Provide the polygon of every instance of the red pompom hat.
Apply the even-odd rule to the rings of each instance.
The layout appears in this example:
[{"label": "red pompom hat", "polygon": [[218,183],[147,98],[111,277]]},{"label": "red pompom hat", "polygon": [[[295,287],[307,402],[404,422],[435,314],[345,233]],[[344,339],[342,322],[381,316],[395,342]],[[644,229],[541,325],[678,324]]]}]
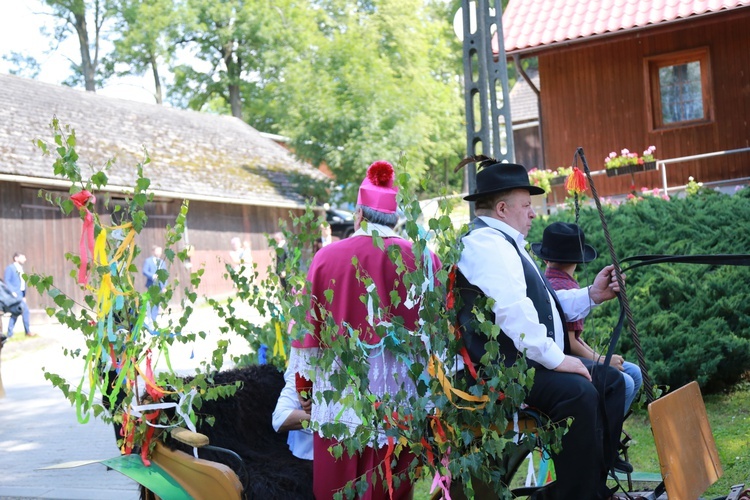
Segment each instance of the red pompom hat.
[{"label": "red pompom hat", "polygon": [[396,197],[398,190],[393,184],[394,180],[394,171],[393,167],[389,162],[380,160],[373,163],[368,167],[367,174],[360,186],[357,201],[357,205],[361,205],[366,206],[383,213],[395,213],[397,208]]}]

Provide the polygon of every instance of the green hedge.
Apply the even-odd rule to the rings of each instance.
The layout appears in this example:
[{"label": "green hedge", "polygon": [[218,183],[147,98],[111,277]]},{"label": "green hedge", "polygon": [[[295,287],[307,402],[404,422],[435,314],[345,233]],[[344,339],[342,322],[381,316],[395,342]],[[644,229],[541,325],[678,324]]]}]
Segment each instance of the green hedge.
[{"label": "green hedge", "polygon": [[[627,292],[649,373],[654,383],[676,388],[696,379],[705,392],[717,392],[735,384],[750,367],[750,269],[746,267],[672,264],[642,266],[627,273]],[[629,256],[652,254],[750,254],[750,189],[745,188],[730,196],[703,189],[696,195],[668,200],[650,196],[635,199],[616,207],[605,206],[604,211],[613,245],[619,260]],[[577,276],[582,286],[591,282],[597,271],[611,261],[598,214],[594,208],[583,208],[579,223],[586,233],[587,241],[600,252],[597,260],[585,266],[579,266]],[[620,309],[615,300],[595,310],[587,320],[584,334],[591,345],[604,345],[608,340]],[[536,219],[528,237],[529,242],[541,241],[543,227],[554,221],[574,222],[574,213],[570,211]],[[637,359],[627,323],[616,351],[633,361]]]}]

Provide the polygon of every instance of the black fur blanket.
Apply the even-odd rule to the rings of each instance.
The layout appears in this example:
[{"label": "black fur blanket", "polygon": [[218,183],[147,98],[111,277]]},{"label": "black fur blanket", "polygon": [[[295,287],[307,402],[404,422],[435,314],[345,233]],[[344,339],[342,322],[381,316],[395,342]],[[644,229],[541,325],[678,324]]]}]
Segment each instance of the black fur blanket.
[{"label": "black fur blanket", "polygon": [[[235,470],[243,485],[245,499],[312,499],[312,462],[294,457],[287,445],[287,433],[276,433],[271,425],[273,411],[284,383],[283,373],[271,365],[258,365],[221,372],[214,376],[215,384],[226,384],[241,380],[242,386],[233,397],[204,402],[198,416],[212,415],[216,418],[213,427],[202,421],[197,424],[197,431],[209,437],[210,445],[230,449],[242,458],[242,465],[225,453],[209,450],[199,450],[199,458],[223,463]],[[171,439],[168,445],[192,454],[192,448]]]}]

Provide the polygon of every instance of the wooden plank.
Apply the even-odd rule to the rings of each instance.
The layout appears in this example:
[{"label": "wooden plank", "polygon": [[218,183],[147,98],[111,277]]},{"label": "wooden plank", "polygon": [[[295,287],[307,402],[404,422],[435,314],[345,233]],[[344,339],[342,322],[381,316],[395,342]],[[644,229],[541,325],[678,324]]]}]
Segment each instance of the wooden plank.
[{"label": "wooden plank", "polygon": [[710,486],[722,476],[723,472],[698,383],[694,381],[686,385],[650,404],[648,408],[658,456],[667,494],[670,499],[683,500],[697,499]]}]

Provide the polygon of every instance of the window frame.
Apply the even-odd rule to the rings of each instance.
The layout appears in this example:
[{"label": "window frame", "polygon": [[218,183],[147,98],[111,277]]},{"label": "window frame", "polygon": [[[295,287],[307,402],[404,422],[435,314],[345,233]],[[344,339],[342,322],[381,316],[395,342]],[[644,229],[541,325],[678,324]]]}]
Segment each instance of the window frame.
[{"label": "window frame", "polygon": [[[655,131],[687,127],[711,123],[714,119],[714,108],[709,47],[699,47],[697,48],[663,54],[644,58],[644,70],[648,121],[649,131]],[[659,70],[665,67],[685,64],[696,61],[700,63],[701,79],[701,90],[704,115],[702,119],[678,121],[671,123],[664,123],[663,118],[661,92],[659,76]]]}]

